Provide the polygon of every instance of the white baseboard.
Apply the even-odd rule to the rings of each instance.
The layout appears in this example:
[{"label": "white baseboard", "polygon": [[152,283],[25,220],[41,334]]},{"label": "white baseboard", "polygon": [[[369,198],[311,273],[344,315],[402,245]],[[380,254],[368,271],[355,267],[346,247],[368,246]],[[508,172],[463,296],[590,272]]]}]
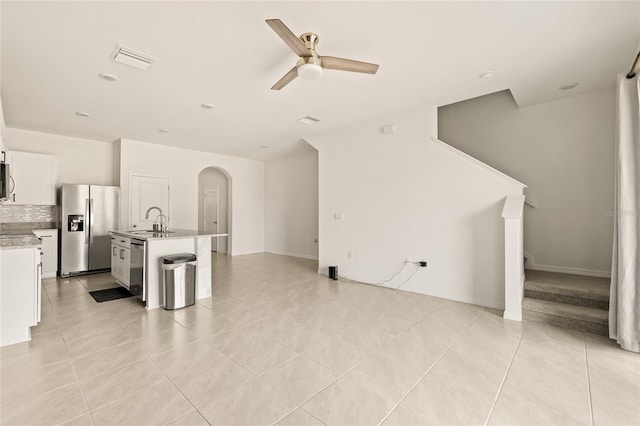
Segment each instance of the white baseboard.
[{"label": "white baseboard", "polygon": [[492,300],[485,300],[473,297],[467,298],[469,297],[458,297],[449,299],[460,302],[474,305],[481,306],[498,310],[505,310],[504,302],[499,302]]},{"label": "white baseboard", "polygon": [[272,251],[265,251],[265,253],[287,256],[306,259],[313,260],[318,260],[318,256],[313,256],[297,253],[288,252]]},{"label": "white baseboard", "polygon": [[264,250],[255,251],[249,250],[247,251],[235,251],[231,253],[228,253],[227,251],[226,255],[231,256],[238,256],[255,254],[264,253]]},{"label": "white baseboard", "polygon": [[500,301],[483,299],[471,296],[461,295],[448,293],[444,293],[421,291],[423,289],[418,289],[414,287],[410,287],[406,288],[401,288],[400,290],[432,296],[452,301],[485,307],[500,310],[505,310],[504,302]]},{"label": "white baseboard", "polygon": [[546,265],[541,265],[527,262],[526,269],[540,271],[561,273],[594,277],[608,278],[612,277],[610,271],[588,269],[556,266]]},{"label": "white baseboard", "polygon": [[503,314],[503,318],[509,320],[520,322],[522,321],[522,310],[519,311],[521,312],[513,312],[507,311],[505,310]]},{"label": "white baseboard", "polygon": [[539,271],[562,273],[595,277],[608,278],[612,277],[610,271],[600,270],[596,270],[581,268],[577,268],[558,266],[537,264],[534,257],[529,253],[525,251],[524,255],[527,260],[524,266],[527,269]]}]

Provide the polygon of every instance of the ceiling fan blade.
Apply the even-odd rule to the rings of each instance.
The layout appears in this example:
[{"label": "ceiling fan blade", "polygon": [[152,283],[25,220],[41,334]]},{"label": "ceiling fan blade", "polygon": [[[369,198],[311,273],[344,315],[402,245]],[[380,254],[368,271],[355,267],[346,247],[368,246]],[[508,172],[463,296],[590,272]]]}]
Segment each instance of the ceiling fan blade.
[{"label": "ceiling fan blade", "polygon": [[347,59],[328,56],[321,56],[320,59],[321,59],[323,68],[328,69],[373,74],[375,75],[380,65],[376,64],[363,62]]},{"label": "ceiling fan blade", "polygon": [[269,19],[265,21],[283,40],[298,56],[303,57],[308,57],[312,56],[311,52],[306,48],[304,44],[282,21],[278,19]]},{"label": "ceiling fan blade", "polygon": [[272,90],[280,90],[292,81],[297,77],[297,67],[298,66],[294,67],[281,78],[271,89]]}]

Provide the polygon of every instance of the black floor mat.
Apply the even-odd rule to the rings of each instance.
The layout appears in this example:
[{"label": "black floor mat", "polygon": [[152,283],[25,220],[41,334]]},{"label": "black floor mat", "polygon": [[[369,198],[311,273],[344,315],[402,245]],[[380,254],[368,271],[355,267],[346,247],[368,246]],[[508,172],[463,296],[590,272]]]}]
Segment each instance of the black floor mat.
[{"label": "black floor mat", "polygon": [[127,288],[120,287],[114,288],[101,290],[89,292],[90,295],[99,303],[118,299],[130,297],[135,296],[126,289]]}]

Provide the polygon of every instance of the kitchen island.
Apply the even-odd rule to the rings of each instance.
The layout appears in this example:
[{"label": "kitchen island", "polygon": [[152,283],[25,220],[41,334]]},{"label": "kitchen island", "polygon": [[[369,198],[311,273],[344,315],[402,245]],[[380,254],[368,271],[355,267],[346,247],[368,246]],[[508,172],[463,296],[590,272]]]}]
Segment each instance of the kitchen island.
[{"label": "kitchen island", "polygon": [[40,320],[41,312],[41,261],[40,257],[42,242],[33,233],[29,232],[30,235],[0,235],[0,347],[30,340],[31,336],[30,327],[37,325]]},{"label": "kitchen island", "polygon": [[[178,229],[174,229],[165,232],[133,230],[129,231],[110,231],[113,237],[122,237],[123,246],[126,250],[126,243],[135,240],[142,241],[144,246],[144,266],[142,298],[146,303],[146,309],[155,309],[163,306],[163,279],[162,260],[163,256],[181,253],[190,253],[195,254],[197,259],[196,276],[196,299],[209,297],[211,293],[211,238],[225,237],[229,234],[214,234],[192,230]],[[112,273],[122,285],[124,280],[116,274]],[[115,267],[112,263],[112,272]]]}]

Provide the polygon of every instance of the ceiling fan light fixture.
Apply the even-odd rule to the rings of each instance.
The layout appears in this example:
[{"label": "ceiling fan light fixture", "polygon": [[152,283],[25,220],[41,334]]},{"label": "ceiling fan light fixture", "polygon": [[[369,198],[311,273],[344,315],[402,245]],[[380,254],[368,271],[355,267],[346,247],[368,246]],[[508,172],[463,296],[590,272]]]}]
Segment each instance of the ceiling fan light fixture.
[{"label": "ceiling fan light fixture", "polygon": [[304,79],[309,80],[315,80],[320,78],[323,74],[323,70],[321,66],[313,64],[304,64],[298,67],[298,76]]},{"label": "ceiling fan light fixture", "polygon": [[292,68],[271,87],[271,90],[280,90],[286,86],[297,77],[312,80],[320,78],[323,74],[324,69],[371,74],[376,74],[379,68],[378,64],[364,62],[343,58],[328,56],[319,56],[315,48],[319,39],[316,33],[305,33],[298,37],[279,19],[267,19],[266,22],[274,31],[300,59],[293,68]]},{"label": "ceiling fan light fixture", "polygon": [[302,78],[308,80],[315,80],[320,78],[323,74],[323,69],[321,65],[321,60],[313,57],[306,58],[300,58],[297,69],[297,75]]}]

